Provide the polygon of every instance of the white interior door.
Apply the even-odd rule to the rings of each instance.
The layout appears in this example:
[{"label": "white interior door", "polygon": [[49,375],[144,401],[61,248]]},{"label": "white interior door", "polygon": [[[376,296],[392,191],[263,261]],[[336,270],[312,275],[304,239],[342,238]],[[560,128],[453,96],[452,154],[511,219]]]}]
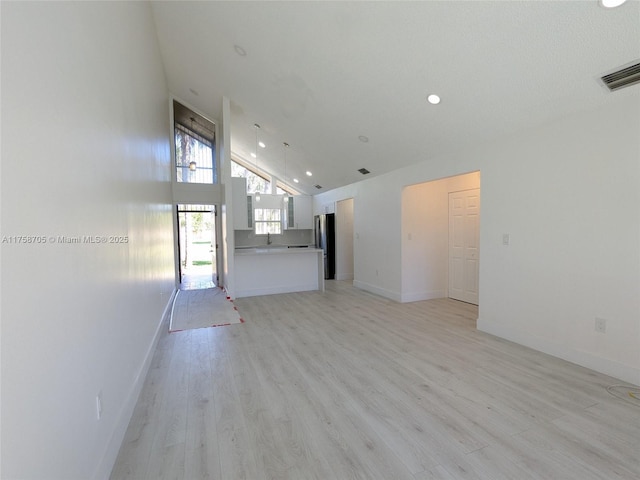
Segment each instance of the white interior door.
[{"label": "white interior door", "polygon": [[455,299],[478,305],[479,299],[479,231],[480,201],[480,189],[472,189],[463,191],[449,193],[449,297]]}]

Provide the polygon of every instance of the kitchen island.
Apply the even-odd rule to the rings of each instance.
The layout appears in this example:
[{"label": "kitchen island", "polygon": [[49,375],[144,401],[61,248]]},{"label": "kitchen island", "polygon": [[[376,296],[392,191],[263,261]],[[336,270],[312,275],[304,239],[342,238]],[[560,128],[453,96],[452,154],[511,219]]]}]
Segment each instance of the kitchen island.
[{"label": "kitchen island", "polygon": [[323,250],[315,248],[300,248],[271,247],[239,248],[235,249],[235,272],[236,294],[237,298],[253,296],[318,290],[324,291],[324,275]]}]

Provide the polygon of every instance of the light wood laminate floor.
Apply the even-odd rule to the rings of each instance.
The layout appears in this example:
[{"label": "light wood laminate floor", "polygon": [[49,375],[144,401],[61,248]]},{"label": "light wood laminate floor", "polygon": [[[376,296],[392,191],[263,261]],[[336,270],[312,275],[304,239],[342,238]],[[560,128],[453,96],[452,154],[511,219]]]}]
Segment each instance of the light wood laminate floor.
[{"label": "light wood laminate floor", "polygon": [[328,281],[326,292],[310,292],[247,298],[235,302],[245,324],[163,334],[112,474],[111,479],[245,479],[249,480],[364,479],[400,480],[451,479],[640,479],[640,407],[611,395],[605,388],[620,381],[475,330],[477,307],[447,299],[400,304],[354,289],[349,283]]}]

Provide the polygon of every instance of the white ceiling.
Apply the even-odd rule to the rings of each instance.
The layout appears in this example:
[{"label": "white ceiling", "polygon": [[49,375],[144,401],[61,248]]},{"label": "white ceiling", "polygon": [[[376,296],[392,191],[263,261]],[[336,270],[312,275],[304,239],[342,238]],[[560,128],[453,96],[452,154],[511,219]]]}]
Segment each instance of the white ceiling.
[{"label": "white ceiling", "polygon": [[[610,94],[598,81],[600,76],[640,58],[640,1],[633,0],[617,9],[605,9],[595,0],[565,1],[534,1],[312,2],[201,2],[161,1],[152,3],[168,83],[171,93],[214,119],[222,119],[222,96],[232,100],[231,152],[255,164],[249,154],[255,150],[255,122],[260,124],[259,138],[268,146],[258,151],[258,166],[282,178],[284,171],[284,141],[291,145],[287,152],[287,176],[301,179],[298,189],[311,195],[365,178],[356,170],[364,166],[375,175],[437,157],[469,144],[478,143],[622,98],[640,85]],[[443,101],[435,107],[425,101],[430,92],[440,95]],[[247,55],[238,55],[235,46],[241,47]],[[309,179],[303,174],[308,169],[315,175]],[[312,186],[317,183],[324,187],[320,191]],[[358,136],[367,136],[366,144]]]}]

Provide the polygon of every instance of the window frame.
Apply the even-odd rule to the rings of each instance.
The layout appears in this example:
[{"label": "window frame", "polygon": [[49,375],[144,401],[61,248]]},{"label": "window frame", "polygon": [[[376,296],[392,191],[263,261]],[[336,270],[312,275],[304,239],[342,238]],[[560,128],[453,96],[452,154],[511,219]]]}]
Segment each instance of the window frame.
[{"label": "window frame", "polygon": [[[253,228],[255,235],[259,236],[276,235],[281,235],[283,232],[283,214],[282,209],[272,208],[254,208],[254,213],[253,222],[254,228]],[[272,214],[276,213],[277,219],[271,218],[261,219],[260,217],[265,217],[269,215],[263,215],[263,212],[266,212],[271,210]],[[262,225],[266,226],[266,233],[260,233],[258,230],[258,225]],[[277,231],[269,231],[269,225],[277,226]]]},{"label": "window frame", "polygon": [[[247,194],[253,194],[257,193],[264,194],[270,194],[271,190],[272,180],[270,176],[267,176],[253,168],[244,162],[238,160],[233,157],[231,161],[232,165],[232,177],[241,177],[247,179]],[[259,190],[253,187],[249,177],[247,174],[253,175],[264,181],[265,184],[264,189]],[[238,171],[238,169],[234,169],[233,163],[245,171]]]},{"label": "window frame", "polygon": [[[175,178],[176,183],[187,184],[199,184],[210,185],[218,183],[218,174],[216,160],[216,150],[215,139],[210,139],[201,135],[182,123],[175,121],[173,138],[174,156]],[[198,148],[201,156],[188,158],[184,158],[188,162],[184,165],[179,155],[179,135],[183,135],[192,138],[195,143],[200,144]],[[202,166],[203,160],[202,152],[205,148],[209,150],[206,155],[206,162],[207,166]],[[189,161],[196,161],[196,170],[194,171],[189,169]],[[200,181],[196,180],[196,175],[207,175],[207,181]]]}]

